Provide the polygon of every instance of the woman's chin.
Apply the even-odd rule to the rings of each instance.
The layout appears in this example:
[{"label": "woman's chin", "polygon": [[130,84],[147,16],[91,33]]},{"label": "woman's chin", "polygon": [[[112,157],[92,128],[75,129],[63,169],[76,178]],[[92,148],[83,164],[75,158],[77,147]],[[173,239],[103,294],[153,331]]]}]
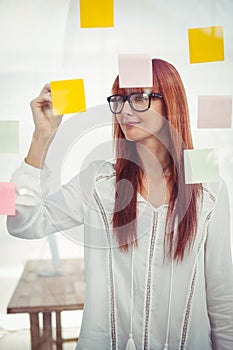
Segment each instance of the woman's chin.
[{"label": "woman's chin", "polygon": [[126,131],[125,130],[124,135],[126,139],[126,140],[131,141],[135,141],[135,142],[140,140],[141,139],[139,135],[137,134],[139,133],[130,132]]}]

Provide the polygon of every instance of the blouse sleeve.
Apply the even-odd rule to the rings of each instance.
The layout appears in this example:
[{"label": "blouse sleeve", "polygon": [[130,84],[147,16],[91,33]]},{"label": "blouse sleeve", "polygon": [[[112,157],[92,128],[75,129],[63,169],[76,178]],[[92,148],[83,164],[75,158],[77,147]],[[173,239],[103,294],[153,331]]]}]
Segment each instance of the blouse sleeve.
[{"label": "blouse sleeve", "polygon": [[206,245],[205,266],[208,310],[211,327],[211,335],[213,347],[214,350],[233,350],[233,271],[231,247],[230,222],[230,213],[227,187],[223,181],[221,181],[220,186],[213,211],[209,222]]},{"label": "blouse sleeve", "polygon": [[31,239],[40,238],[53,233],[62,231],[83,224],[85,207],[81,189],[79,185],[79,177],[78,175],[73,178],[56,193],[48,196],[48,179],[50,171],[46,169],[41,170],[33,167],[23,162],[20,168],[17,169],[10,180],[16,184],[16,216],[7,216],[7,228],[9,233],[14,236],[21,238]]}]

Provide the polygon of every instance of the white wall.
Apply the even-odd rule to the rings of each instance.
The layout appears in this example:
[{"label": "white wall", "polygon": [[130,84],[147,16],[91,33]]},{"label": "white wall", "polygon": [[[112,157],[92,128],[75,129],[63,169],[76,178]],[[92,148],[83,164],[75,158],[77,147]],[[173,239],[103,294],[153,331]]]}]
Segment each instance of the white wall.
[{"label": "white wall", "polygon": [[[115,28],[79,29],[79,2],[75,0],[0,0],[0,120],[20,120],[20,150],[18,154],[0,154],[0,181],[9,181],[11,174],[25,156],[30,142],[33,126],[29,105],[29,101],[37,95],[45,82],[68,78],[84,78],[86,95],[87,108],[105,104],[110,91],[113,79],[117,73],[117,54],[122,53],[148,53],[155,57],[167,59],[177,67],[184,81],[190,106],[192,128],[196,147],[216,147],[220,149],[221,163],[221,173],[228,185],[231,199],[233,196],[233,155],[232,130],[197,130],[197,95],[233,95],[233,0],[216,1],[212,0],[168,0],[164,1],[152,0],[115,0]],[[30,242],[16,239],[8,235],[5,224],[5,217],[0,216],[0,310],[1,314],[0,327],[6,325],[7,319],[4,315],[11,294],[27,259],[50,256],[47,240]],[[224,26],[225,54],[225,61],[191,65],[189,61],[188,42],[188,28],[210,26],[219,25]],[[57,237],[61,257],[76,257],[82,255],[82,247],[61,235]],[[66,155],[63,180],[68,179],[75,169],[72,164],[78,156],[80,162],[87,153],[86,149],[77,155],[76,146]],[[97,143],[109,139],[111,134],[110,129],[103,128],[102,137],[96,134]],[[65,115],[63,123],[73,116]],[[96,145],[87,144],[90,149]]]}]

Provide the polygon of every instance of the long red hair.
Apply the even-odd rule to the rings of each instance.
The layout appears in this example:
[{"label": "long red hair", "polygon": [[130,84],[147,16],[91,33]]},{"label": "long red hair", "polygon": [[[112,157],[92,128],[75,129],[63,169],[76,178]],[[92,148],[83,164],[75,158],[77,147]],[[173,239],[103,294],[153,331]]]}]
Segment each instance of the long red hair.
[{"label": "long red hair", "polygon": [[[164,239],[165,245],[168,241],[168,251],[171,256],[178,261],[182,261],[187,247],[190,248],[195,237],[197,226],[197,209],[201,186],[197,184],[185,184],[184,165],[184,149],[192,149],[193,145],[190,127],[189,114],[187,100],[185,90],[179,74],[173,65],[161,59],[152,59],[153,75],[153,85],[152,92],[159,92],[163,97],[163,101],[165,109],[165,117],[168,122],[170,137],[170,144],[169,151],[171,156],[170,175],[172,186],[167,215]],[[116,162],[115,166],[116,174],[116,181],[115,204],[113,218],[113,228],[121,251],[127,252],[129,243],[137,246],[137,228],[136,224],[137,214],[137,192],[142,190],[142,180],[143,172],[134,142],[126,140],[119,124],[114,121],[114,131]],[[127,94],[127,90],[119,87],[119,77],[117,77],[114,82],[112,89],[112,94]],[[174,239],[175,228],[177,231],[176,239]],[[128,186],[130,182],[133,186]]]}]

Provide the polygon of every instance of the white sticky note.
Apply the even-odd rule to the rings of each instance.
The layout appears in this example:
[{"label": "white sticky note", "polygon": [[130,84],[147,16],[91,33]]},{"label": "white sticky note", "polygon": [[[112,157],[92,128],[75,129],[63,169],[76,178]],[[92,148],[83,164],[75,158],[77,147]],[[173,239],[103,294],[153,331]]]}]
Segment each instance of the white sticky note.
[{"label": "white sticky note", "polygon": [[219,182],[219,166],[218,155],[217,150],[211,149],[193,149],[191,150],[184,150],[184,158],[185,180],[185,184],[191,184],[207,182]]},{"label": "white sticky note", "polygon": [[153,87],[152,61],[151,56],[144,54],[121,54],[118,56],[119,74],[119,84],[120,88],[147,87]]},{"label": "white sticky note", "polygon": [[232,96],[198,96],[198,128],[231,128],[232,118]]}]

